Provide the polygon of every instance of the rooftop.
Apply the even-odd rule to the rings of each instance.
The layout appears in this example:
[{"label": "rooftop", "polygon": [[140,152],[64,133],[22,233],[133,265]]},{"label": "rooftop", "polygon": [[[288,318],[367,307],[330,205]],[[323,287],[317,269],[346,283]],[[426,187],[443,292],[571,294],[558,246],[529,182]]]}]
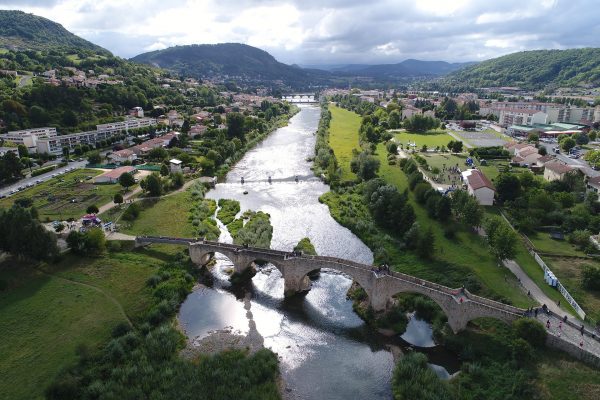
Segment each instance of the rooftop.
[{"label": "rooftop", "polygon": [[476,190],[485,187],[494,190],[496,190],[491,182],[481,171],[474,169],[470,169],[463,172],[463,174],[472,190]]},{"label": "rooftop", "polygon": [[563,174],[569,172],[573,170],[573,168],[567,165],[557,161],[552,161],[545,164],[545,168],[550,170],[559,174]]},{"label": "rooftop", "polygon": [[122,174],[126,173],[130,173],[136,170],[134,167],[130,166],[122,166],[106,172],[99,176],[95,178],[105,177],[113,179],[118,179]]}]

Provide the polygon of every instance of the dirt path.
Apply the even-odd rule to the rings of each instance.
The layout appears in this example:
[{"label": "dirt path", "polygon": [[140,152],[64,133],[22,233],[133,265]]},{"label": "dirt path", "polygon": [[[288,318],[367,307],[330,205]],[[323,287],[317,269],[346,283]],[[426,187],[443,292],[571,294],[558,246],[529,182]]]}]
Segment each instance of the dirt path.
[{"label": "dirt path", "polygon": [[124,309],[117,299],[105,292],[101,289],[95,286],[88,284],[76,281],[69,279],[37,269],[38,271],[47,276],[60,280],[91,289],[101,294],[111,301],[119,310],[122,315],[128,322],[129,326],[134,327],[131,321],[127,315]]}]

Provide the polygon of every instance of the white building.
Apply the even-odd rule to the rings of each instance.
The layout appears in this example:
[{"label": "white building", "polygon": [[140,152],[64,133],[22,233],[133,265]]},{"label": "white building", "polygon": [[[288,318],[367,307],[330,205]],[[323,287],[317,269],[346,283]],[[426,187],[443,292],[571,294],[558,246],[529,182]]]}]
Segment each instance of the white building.
[{"label": "white building", "polygon": [[134,167],[130,166],[124,166],[106,172],[98,176],[94,179],[94,183],[117,183],[122,174],[127,173],[135,174],[138,171]]},{"label": "white building", "polygon": [[469,194],[475,197],[480,205],[493,205],[495,193],[495,189],[493,185],[485,175],[481,171],[474,169],[470,169],[462,172],[462,177],[464,182],[467,187],[467,190]]},{"label": "white building", "polygon": [[566,174],[567,174],[574,170],[573,168],[569,166],[558,161],[550,161],[544,165],[544,178],[549,181],[560,180],[564,178]]},{"label": "white building", "polygon": [[182,161],[177,159],[172,159],[169,161],[170,167],[170,172],[173,173],[182,172]]},{"label": "white building", "polygon": [[56,128],[45,127],[43,128],[37,128],[25,130],[15,131],[11,131],[5,134],[0,135],[0,139],[11,142],[17,145],[23,144],[28,148],[29,152],[33,153],[37,152],[37,143],[40,138],[49,138],[56,137],[57,133]]},{"label": "white building", "polygon": [[17,148],[13,147],[0,147],[0,157],[4,157],[6,153],[13,152],[19,159],[19,153]]},{"label": "white building", "polygon": [[137,155],[132,150],[128,149],[126,149],[122,150],[116,151],[108,155],[108,158],[114,163],[121,164],[127,161],[132,162],[137,159]]},{"label": "white building", "polygon": [[600,200],[600,176],[599,176],[588,179],[586,186],[587,190],[587,192],[591,192],[596,193],[597,197],[598,196],[597,200]]}]

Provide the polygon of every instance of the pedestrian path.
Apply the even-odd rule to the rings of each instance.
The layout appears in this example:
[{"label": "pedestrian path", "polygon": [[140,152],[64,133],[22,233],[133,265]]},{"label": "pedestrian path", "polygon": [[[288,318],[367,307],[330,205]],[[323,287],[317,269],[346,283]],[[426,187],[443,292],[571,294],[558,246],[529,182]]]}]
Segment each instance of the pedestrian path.
[{"label": "pedestrian path", "polygon": [[549,313],[539,312],[536,319],[546,327],[547,333],[570,343],[585,351],[600,357],[600,338],[596,335],[587,330],[586,329],[582,335],[581,325],[574,321],[575,327],[573,324],[565,323],[560,317],[553,313]]}]

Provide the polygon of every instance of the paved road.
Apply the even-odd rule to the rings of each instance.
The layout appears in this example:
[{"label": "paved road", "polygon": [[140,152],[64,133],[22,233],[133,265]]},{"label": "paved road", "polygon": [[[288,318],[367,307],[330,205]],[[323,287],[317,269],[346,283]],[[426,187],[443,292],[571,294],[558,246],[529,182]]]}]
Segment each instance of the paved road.
[{"label": "paved road", "polygon": [[[588,334],[582,335],[580,330],[568,324],[564,323],[554,315],[548,315],[542,312],[539,312],[536,319],[546,327],[548,334],[559,337],[564,340],[571,343],[585,351],[595,354],[596,356],[600,356],[600,341],[598,337],[593,338]],[[578,324],[577,320],[574,324]],[[548,320],[549,322],[549,329],[548,326]]]},{"label": "paved road", "polygon": [[47,173],[34,177],[29,178],[25,178],[11,185],[0,188],[0,196],[9,196],[11,191],[20,187],[24,187],[29,184],[36,185],[36,180],[45,181],[51,179],[53,174],[60,174],[64,173],[67,169],[71,168],[75,168],[77,169],[85,167],[88,161],[82,161],[80,162],[70,162],[67,166],[61,167]]}]

